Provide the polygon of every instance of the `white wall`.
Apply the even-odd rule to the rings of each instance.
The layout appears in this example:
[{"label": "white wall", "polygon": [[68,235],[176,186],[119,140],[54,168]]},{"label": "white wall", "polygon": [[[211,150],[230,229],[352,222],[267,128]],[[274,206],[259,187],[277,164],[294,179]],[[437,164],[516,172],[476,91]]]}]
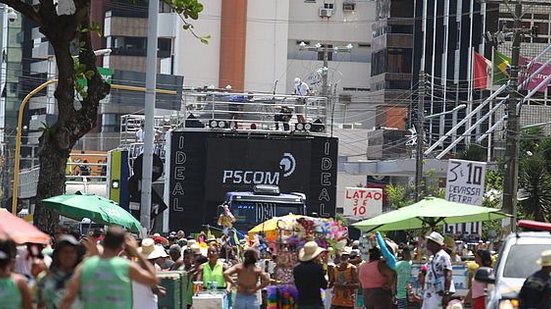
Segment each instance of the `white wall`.
[{"label": "white wall", "polygon": [[335,5],[334,14],[331,18],[320,18],[319,14],[319,10],[323,5],[324,0],[317,0],[316,3],[306,3],[302,0],[295,0],[290,2],[289,15],[289,39],[306,39],[324,41],[371,42],[372,36],[371,26],[372,22],[375,18],[375,1],[369,2],[358,1],[353,12],[343,12],[342,7],[343,0],[334,0]]},{"label": "white wall", "polygon": [[248,0],[248,7],[247,36],[245,71],[245,89],[259,91],[271,91],[276,80],[279,80],[277,92],[281,92],[286,89],[282,84],[286,82],[288,30],[289,0]]},{"label": "white wall", "polygon": [[203,44],[188,31],[182,30],[182,25],[180,20],[178,27],[179,30],[175,40],[175,75],[184,75],[184,83],[186,87],[191,86],[206,86],[211,85],[218,86],[220,50],[220,30],[221,0],[201,0],[205,10],[199,15],[198,21],[191,21],[194,26],[194,31],[199,35],[211,35],[208,45]]},{"label": "white wall", "polygon": [[[359,47],[359,45],[371,44],[372,38],[371,26],[375,18],[375,1],[371,2],[357,1],[354,12],[343,12],[342,7],[343,0],[334,0],[334,15],[328,19],[319,17],[319,9],[323,6],[324,0],[317,0],[316,3],[306,3],[302,1],[291,1],[289,13],[288,71],[286,85],[286,92],[291,93],[293,89],[293,79],[297,76],[312,83],[313,79],[308,77],[314,75],[316,71],[322,67],[322,61],[317,61],[317,53],[313,51],[300,51],[297,42],[304,41],[313,46],[319,43],[326,43],[335,46],[346,46],[350,42],[354,46],[350,54],[342,53],[336,56],[340,61],[329,61],[329,84],[338,83],[338,92],[342,92],[342,87],[369,88],[370,80],[370,47]],[[313,88],[321,88],[321,85],[317,86]]]}]

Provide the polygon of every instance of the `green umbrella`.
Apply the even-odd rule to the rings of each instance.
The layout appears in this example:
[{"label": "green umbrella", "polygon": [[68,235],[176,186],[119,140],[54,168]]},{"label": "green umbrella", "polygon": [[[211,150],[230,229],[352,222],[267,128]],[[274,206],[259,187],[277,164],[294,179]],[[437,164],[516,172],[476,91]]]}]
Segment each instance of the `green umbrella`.
[{"label": "green umbrella", "polygon": [[411,205],[380,215],[376,217],[353,224],[353,226],[363,231],[390,231],[415,229],[429,226],[433,228],[440,225],[449,224],[485,221],[505,218],[510,215],[502,213],[498,209],[476,206],[448,201],[439,198],[428,197],[420,201]]},{"label": "green umbrella", "polygon": [[53,209],[63,216],[80,221],[85,217],[97,223],[109,225],[113,224],[121,226],[133,232],[139,233],[141,230],[140,222],[115,202],[111,200],[95,195],[85,195],[78,192],[75,194],[66,194],[53,197],[43,200],[43,205]]}]

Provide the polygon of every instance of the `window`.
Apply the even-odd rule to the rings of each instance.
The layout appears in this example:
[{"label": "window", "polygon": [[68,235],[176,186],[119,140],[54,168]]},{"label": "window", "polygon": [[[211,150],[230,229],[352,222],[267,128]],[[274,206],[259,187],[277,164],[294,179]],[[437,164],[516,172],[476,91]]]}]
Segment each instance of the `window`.
[{"label": "window", "polygon": [[547,14],[533,14],[533,19],[544,20],[549,20],[549,15]]},{"label": "window", "polygon": [[159,38],[158,41],[158,57],[163,58],[169,58],[172,53],[172,47],[171,49],[172,44],[172,40],[169,38]]},{"label": "window", "polygon": [[160,1],[159,4],[159,13],[170,13],[172,12],[172,8],[168,4],[163,1]]},{"label": "window", "polygon": [[304,0],[305,3],[316,3],[316,0]]},{"label": "window", "polygon": [[334,3],[324,3],[324,8],[327,9],[334,9]]},{"label": "window", "polygon": [[546,36],[548,35],[549,25],[550,24],[546,23],[535,22],[534,25],[534,26],[536,29],[537,27],[536,32],[539,37],[541,35]]}]

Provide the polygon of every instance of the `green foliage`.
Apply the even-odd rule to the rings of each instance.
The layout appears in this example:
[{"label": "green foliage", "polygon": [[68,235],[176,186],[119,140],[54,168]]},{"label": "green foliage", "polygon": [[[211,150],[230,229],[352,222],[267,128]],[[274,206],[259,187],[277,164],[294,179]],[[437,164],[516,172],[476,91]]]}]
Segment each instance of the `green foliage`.
[{"label": "green foliage", "polygon": [[204,7],[198,0],[162,0],[166,3],[171,6],[172,9],[177,13],[183,16],[184,18],[189,19],[197,20],[199,17],[199,13],[203,11]]},{"label": "green foliage", "polygon": [[543,158],[545,161],[545,166],[547,170],[547,172],[551,174],[551,138],[546,138],[541,140],[540,140],[536,147],[535,148],[535,153],[540,154]]},{"label": "green foliage", "polygon": [[87,80],[91,78],[95,73],[94,71],[87,70],[87,67],[79,61],[78,57],[73,57],[73,77],[75,81],[74,86],[76,91],[83,99],[87,97],[88,93],[87,92]]},{"label": "green foliage", "polygon": [[520,183],[520,187],[524,189],[528,195],[527,199],[520,201],[519,204],[524,214],[533,218],[538,221],[547,221],[550,212],[551,202],[551,175],[546,168],[541,168],[548,164],[545,158],[540,152],[524,159],[521,163],[519,177]]},{"label": "green foliage", "polygon": [[545,139],[544,132],[542,127],[534,127],[521,130],[520,143],[520,158],[524,157],[529,151],[533,153],[537,151],[538,146],[541,142],[541,141]]},{"label": "green foliage", "polygon": [[[392,208],[397,209],[410,205],[414,203],[414,199],[415,187],[412,185],[396,185],[390,184],[385,187],[385,191],[386,197],[388,202]],[[429,196],[440,198],[445,198],[445,188],[440,188],[438,178],[435,177],[432,171],[427,172],[428,175],[422,182],[423,189],[421,193],[421,198]]]},{"label": "green foliage", "polygon": [[413,204],[413,198],[412,198],[414,190],[413,186],[409,185],[394,185],[390,184],[385,187],[385,191],[387,200],[392,208],[397,209]]},{"label": "green foliage", "polygon": [[209,40],[211,37],[210,35],[206,35],[200,36],[196,34],[194,30],[194,26],[188,21],[189,19],[193,20],[197,20],[199,18],[199,14],[203,11],[204,7],[202,3],[197,0],[161,0],[170,6],[180,17],[183,23],[183,29],[189,31],[204,44],[208,44]]}]

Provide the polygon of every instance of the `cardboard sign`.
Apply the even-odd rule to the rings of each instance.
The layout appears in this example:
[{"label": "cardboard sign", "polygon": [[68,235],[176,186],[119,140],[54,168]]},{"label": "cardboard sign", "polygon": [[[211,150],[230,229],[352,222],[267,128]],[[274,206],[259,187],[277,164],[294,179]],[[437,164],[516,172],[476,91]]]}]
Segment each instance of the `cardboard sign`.
[{"label": "cardboard sign", "polygon": [[379,215],[382,213],[383,199],[383,190],[378,188],[363,188],[347,187],[345,193],[345,198],[343,208],[343,212],[344,216],[357,219],[362,219],[371,218]]},{"label": "cardboard sign", "polygon": [[485,191],[485,181],[486,163],[481,162],[469,161],[450,159],[448,165],[446,192],[446,200],[461,203],[480,206],[482,204]]}]

